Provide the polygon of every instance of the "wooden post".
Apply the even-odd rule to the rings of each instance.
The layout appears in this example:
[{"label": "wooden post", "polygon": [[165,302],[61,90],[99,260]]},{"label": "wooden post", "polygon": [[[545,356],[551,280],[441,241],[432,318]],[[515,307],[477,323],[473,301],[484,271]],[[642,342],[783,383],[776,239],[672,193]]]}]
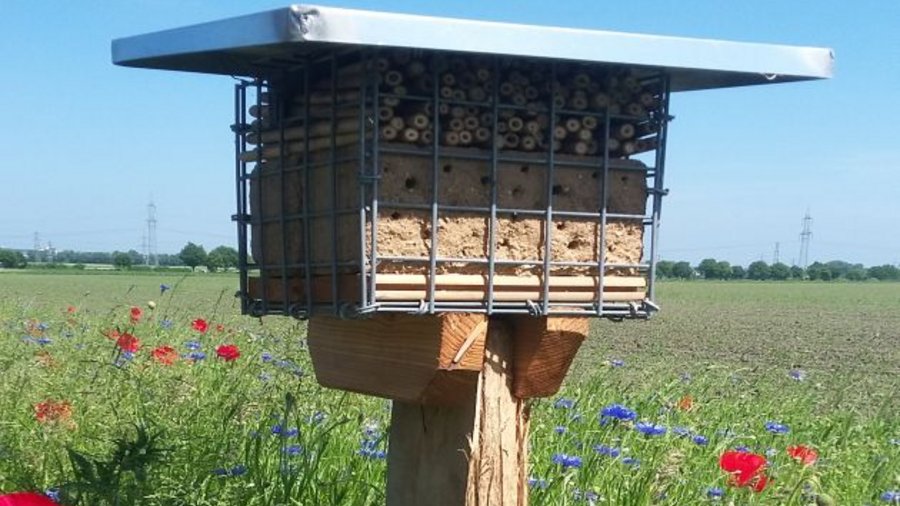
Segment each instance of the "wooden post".
[{"label": "wooden post", "polygon": [[529,414],[525,402],[512,395],[513,346],[512,329],[503,321],[491,319],[485,346],[484,364],[475,387],[466,389],[466,401],[454,407],[432,406],[395,402],[393,406],[388,464],[387,506],[433,505],[438,506],[523,506],[527,504],[527,447]]}]

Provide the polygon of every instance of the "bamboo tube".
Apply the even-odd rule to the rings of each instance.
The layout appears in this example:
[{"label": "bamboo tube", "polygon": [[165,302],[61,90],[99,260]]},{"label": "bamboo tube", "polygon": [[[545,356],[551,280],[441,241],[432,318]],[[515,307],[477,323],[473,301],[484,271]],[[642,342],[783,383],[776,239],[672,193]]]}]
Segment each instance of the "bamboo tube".
[{"label": "bamboo tube", "polygon": [[475,74],[477,79],[482,82],[487,82],[490,80],[491,74],[490,70],[483,67],[477,68]]},{"label": "bamboo tube", "polygon": [[460,141],[459,137],[459,133],[454,131],[444,132],[443,137],[444,143],[449,146],[458,146]]},{"label": "bamboo tube", "polygon": [[[358,133],[351,133],[347,134],[337,135],[332,139],[332,135],[310,138],[308,148],[310,152],[325,150],[330,149],[333,139],[336,148],[354,144],[360,140]],[[266,146],[241,153],[239,159],[245,162],[255,162],[258,158],[267,159],[278,159],[281,155],[281,149],[277,144],[272,146]],[[305,141],[297,142],[285,143],[284,155],[302,155],[305,151],[307,147]]]},{"label": "bamboo tube", "polygon": [[577,139],[583,141],[590,141],[593,137],[593,131],[588,129],[583,128],[576,133]]},{"label": "bamboo tube", "polygon": [[381,128],[381,138],[388,141],[394,141],[398,136],[398,132],[393,126],[388,125]]},{"label": "bamboo tube", "polygon": [[433,133],[431,129],[427,130],[423,130],[420,134],[419,139],[420,143],[428,145],[433,143]]},{"label": "bamboo tube", "polygon": [[525,97],[524,93],[515,93],[512,97],[511,101],[514,105],[519,106],[525,106],[528,102],[527,98]]},{"label": "bamboo tube", "polygon": [[426,128],[430,125],[430,121],[427,115],[423,113],[419,113],[408,116],[405,123],[419,130],[422,130]]},{"label": "bamboo tube", "polygon": [[598,125],[598,121],[596,117],[590,116],[586,116],[581,119],[583,128],[590,130],[595,130]]},{"label": "bamboo tube", "polygon": [[395,87],[400,86],[403,81],[403,75],[399,71],[391,70],[384,73],[384,84],[391,87]]},{"label": "bamboo tube", "polygon": [[497,127],[497,133],[502,134],[504,134],[508,132],[508,126],[506,122],[500,121],[502,122],[498,122]]},{"label": "bamboo tube", "polygon": [[571,133],[574,133],[581,129],[581,121],[577,118],[568,118],[564,124],[566,130]]},{"label": "bamboo tube", "polygon": [[485,127],[480,127],[475,130],[475,141],[483,143],[489,141],[490,137],[490,130]]},{"label": "bamboo tube", "polygon": [[458,132],[464,130],[465,126],[463,119],[459,118],[452,118],[448,124],[451,131]]},{"label": "bamboo tube", "polygon": [[585,73],[577,73],[573,78],[573,85],[577,88],[587,88],[591,83],[591,79],[589,75]]},{"label": "bamboo tube", "polygon": [[395,116],[389,120],[389,125],[396,129],[398,132],[403,130],[406,125],[404,119],[398,116]]},{"label": "bamboo tube", "polygon": [[402,137],[404,141],[411,143],[415,143],[419,140],[420,134],[418,129],[412,128],[407,128],[403,130],[403,135]]},{"label": "bamboo tube", "polygon": [[639,97],[639,101],[644,107],[649,108],[654,107],[656,100],[653,94],[646,92],[642,92]]},{"label": "bamboo tube", "polygon": [[574,110],[582,110],[587,109],[588,105],[588,101],[586,97],[582,96],[573,96],[569,103],[569,107]]},{"label": "bamboo tube", "polygon": [[537,88],[533,86],[526,86],[524,90],[524,94],[526,99],[530,101],[536,100],[539,96],[539,92]]},{"label": "bamboo tube", "polygon": [[454,74],[449,72],[441,75],[441,81],[443,85],[448,87],[452,87],[456,85],[456,78]]},{"label": "bamboo tube", "polygon": [[467,130],[473,131],[479,127],[480,123],[477,117],[473,116],[467,116],[464,120],[464,125]]},{"label": "bamboo tube", "polygon": [[487,97],[487,93],[483,88],[479,87],[473,87],[468,90],[468,100],[475,102],[482,102],[486,101]]},{"label": "bamboo tube", "polygon": [[646,115],[646,110],[642,105],[638,103],[632,102],[627,105],[625,109],[626,113],[631,116],[641,117]]},{"label": "bamboo tube", "polygon": [[463,118],[467,115],[466,110],[463,106],[452,106],[450,109],[450,113],[451,117],[456,118]]},{"label": "bamboo tube", "polygon": [[458,133],[459,140],[459,144],[465,146],[471,145],[474,139],[473,133],[467,130],[463,130]]},{"label": "bamboo tube", "polygon": [[627,141],[622,143],[620,150],[623,155],[628,156],[634,154],[636,151],[636,146],[635,142],[631,141]]},{"label": "bamboo tube", "polygon": [[626,123],[619,126],[614,130],[616,138],[620,140],[626,140],[632,138],[635,134],[635,126],[629,123]]},{"label": "bamboo tube", "polygon": [[565,139],[568,135],[568,131],[565,126],[558,125],[554,128],[553,135],[554,139],[561,141]]},{"label": "bamboo tube", "polygon": [[393,107],[398,107],[400,103],[400,99],[397,97],[385,97],[381,99],[382,104],[386,106]]},{"label": "bamboo tube", "polygon": [[[387,301],[418,301],[428,299],[428,290],[376,290],[376,300]],[[472,290],[467,291],[455,290],[435,290],[435,300],[444,301],[480,301],[485,299],[487,295],[486,291]],[[494,291],[494,300],[503,302],[530,301],[542,300],[544,292],[537,290],[535,291]],[[594,302],[597,298],[597,293],[593,291],[576,291],[564,292],[550,291],[549,300],[557,302]],[[603,291],[603,300],[610,302],[636,301],[643,300],[647,294],[642,291]]]},{"label": "bamboo tube", "polygon": [[454,92],[453,88],[446,86],[442,86],[439,91],[441,98],[445,99],[449,99],[448,100],[453,98],[453,92]]},{"label": "bamboo tube", "polygon": [[514,92],[514,87],[512,83],[508,82],[503,82],[500,86],[499,91],[500,95],[507,97],[511,96]]},{"label": "bamboo tube", "polygon": [[610,153],[618,151],[621,145],[620,141],[614,138],[608,138],[606,141],[606,148]]},{"label": "bamboo tube", "polygon": [[378,117],[381,122],[386,122],[390,120],[394,117],[394,108],[386,106],[380,106],[378,112]]},{"label": "bamboo tube", "polygon": [[525,151],[531,151],[535,150],[537,146],[537,142],[533,136],[529,135],[524,135],[526,136],[522,136],[520,143],[520,148]]},{"label": "bamboo tube", "polygon": [[510,132],[504,135],[504,147],[511,149],[514,149],[518,147],[520,143],[520,136],[514,132]]},{"label": "bamboo tube", "polygon": [[422,61],[414,60],[409,62],[405,68],[406,75],[412,78],[416,78],[425,74],[426,70],[426,66]]},{"label": "bamboo tube", "polygon": [[466,115],[477,117],[481,111],[479,107],[472,105],[465,106]]},{"label": "bamboo tube", "polygon": [[[424,289],[428,286],[429,276],[424,274],[405,274],[377,273],[376,278],[376,289],[383,287],[391,289]],[[436,274],[435,279],[435,285],[442,288],[451,287],[463,287],[486,288],[488,284],[487,276],[479,274]],[[536,275],[495,275],[493,279],[494,287],[499,289],[514,288],[543,288],[543,277]],[[549,288],[584,289],[597,290],[599,281],[598,276],[574,276],[550,275],[549,280]],[[604,276],[603,281],[604,288],[646,288],[646,278],[637,276]]]},{"label": "bamboo tube", "polygon": [[449,114],[450,110],[450,105],[444,102],[441,102],[438,107],[438,111],[440,115],[444,115]]},{"label": "bamboo tube", "polygon": [[520,117],[514,117],[509,119],[507,123],[509,131],[514,132],[520,132],[524,126],[524,122]]},{"label": "bamboo tube", "polygon": [[[313,137],[331,135],[332,130],[338,133],[347,133],[356,131],[359,127],[359,121],[354,119],[343,119],[334,124],[329,121],[323,121],[312,124],[309,128],[302,126],[288,128],[283,130],[284,141],[291,141],[304,139],[308,136]],[[261,133],[261,139],[263,143],[277,143],[281,141],[282,137],[282,131],[278,130],[269,130]],[[246,136],[248,144],[257,144],[257,135],[254,131]]]},{"label": "bamboo tube", "polygon": [[460,101],[464,101],[466,98],[466,94],[464,90],[460,89],[454,89],[453,92],[452,96],[453,100]]},{"label": "bamboo tube", "polygon": [[599,109],[603,109],[607,108],[610,104],[610,98],[606,93],[599,92],[594,94],[591,100],[592,107]]},{"label": "bamboo tube", "polygon": [[529,134],[533,136],[538,137],[541,131],[541,127],[538,121],[532,120],[525,123],[525,129]]},{"label": "bamboo tube", "polygon": [[400,96],[404,96],[408,94],[408,90],[405,86],[401,85],[396,85],[398,86],[393,87],[393,94]]},{"label": "bamboo tube", "polygon": [[589,147],[588,142],[584,141],[575,141],[567,145],[568,150],[574,154],[583,156],[587,154]]}]

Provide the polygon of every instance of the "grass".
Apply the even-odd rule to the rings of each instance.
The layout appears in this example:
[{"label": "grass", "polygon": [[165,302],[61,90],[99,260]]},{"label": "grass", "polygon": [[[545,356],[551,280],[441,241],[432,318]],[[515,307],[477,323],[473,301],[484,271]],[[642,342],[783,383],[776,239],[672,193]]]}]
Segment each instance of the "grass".
[{"label": "grass", "polygon": [[[238,315],[234,277],[172,274],[149,276],[1,273],[0,286],[0,491],[57,489],[68,504],[280,505],[285,504],[383,504],[389,402],[320,388],[315,382],[304,343],[305,324],[285,318],[252,319]],[[533,401],[531,504],[887,504],[880,495],[900,488],[900,427],[897,373],[900,353],[900,284],[734,283],[672,283],[661,285],[662,314],[648,322],[597,322],[558,398]],[[718,464],[721,453],[739,446],[768,457],[766,474],[772,480],[762,493],[731,485]],[[113,328],[139,337],[142,347],[129,359],[106,334]],[[785,450],[796,443],[815,448],[819,459],[808,467],[795,462]],[[615,403],[637,412],[635,421],[601,420],[598,412]],[[154,361],[149,351],[165,344],[175,348],[180,358],[170,367]],[[215,357],[217,345],[237,344],[242,356],[231,362]],[[634,428],[640,420],[666,427],[665,435],[646,436]],[[61,407],[42,422],[36,419],[35,405],[49,400]],[[790,428],[786,435],[766,431],[766,422],[780,422]],[[197,317],[209,321],[210,329],[202,334],[191,327]],[[141,321],[131,322],[130,307],[142,307]],[[724,491],[720,500],[708,498],[710,488]],[[802,382],[788,376],[790,370],[803,370]],[[160,283],[172,287],[161,295]]]}]

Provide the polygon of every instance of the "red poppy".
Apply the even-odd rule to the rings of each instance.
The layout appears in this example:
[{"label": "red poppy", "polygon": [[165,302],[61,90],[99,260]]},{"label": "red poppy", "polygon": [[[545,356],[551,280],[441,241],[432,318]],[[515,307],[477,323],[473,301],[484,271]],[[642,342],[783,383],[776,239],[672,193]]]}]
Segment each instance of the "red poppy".
[{"label": "red poppy", "polygon": [[35,419],[41,423],[64,422],[69,420],[72,415],[72,411],[71,404],[67,401],[56,401],[50,399],[34,404]]},{"label": "red poppy", "polygon": [[124,333],[119,336],[117,340],[117,344],[122,351],[134,353],[140,348],[140,340],[134,336],[128,333]]},{"label": "red poppy", "polygon": [[74,314],[77,310],[75,306],[69,305],[67,308],[67,313],[72,314]]},{"label": "red poppy", "polygon": [[178,356],[177,352],[172,346],[159,346],[151,352],[152,357],[158,362],[164,365],[172,365],[177,360]]},{"label": "red poppy", "polygon": [[237,359],[240,355],[240,351],[236,345],[229,344],[227,345],[221,345],[216,348],[216,352],[218,356],[226,361],[233,361]]},{"label": "red poppy", "polygon": [[0,506],[57,506],[57,503],[53,501],[43,494],[22,492],[16,492],[18,493],[7,494],[0,496]]},{"label": "red poppy", "polygon": [[790,457],[806,466],[814,464],[818,458],[818,454],[815,449],[802,445],[793,445],[786,448],[787,452]]},{"label": "red poppy", "polygon": [[138,307],[135,306],[130,308],[130,317],[132,322],[135,323],[139,322],[143,314],[142,310]]},{"label": "red poppy", "polygon": [[225,328],[223,324],[217,324],[216,327],[216,331],[218,332],[222,332],[226,329]]},{"label": "red poppy", "polygon": [[678,400],[676,404],[677,409],[684,411],[689,411],[693,409],[694,405],[694,398],[690,395],[685,395]]},{"label": "red poppy", "polygon": [[761,492],[771,480],[764,473],[767,461],[764,456],[748,452],[735,451],[731,450],[724,453],[720,458],[720,467],[725,471],[731,474],[729,481],[730,485],[741,487],[747,486],[757,492]]},{"label": "red poppy", "polygon": [[193,329],[201,333],[206,333],[208,329],[208,322],[201,318],[193,320],[192,325]]}]

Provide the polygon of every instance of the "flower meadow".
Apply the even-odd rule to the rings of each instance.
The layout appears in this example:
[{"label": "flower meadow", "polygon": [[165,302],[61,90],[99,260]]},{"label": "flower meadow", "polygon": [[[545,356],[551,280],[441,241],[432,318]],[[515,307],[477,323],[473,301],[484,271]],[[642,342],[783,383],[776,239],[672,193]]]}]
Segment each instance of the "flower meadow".
[{"label": "flower meadow", "polygon": [[[61,504],[288,505],[383,505],[391,402],[322,388],[317,386],[304,342],[305,322],[277,317],[255,319],[238,315],[230,276],[191,276],[187,277],[0,274],[0,493],[33,492]],[[599,323],[557,397],[532,401],[530,500],[532,505],[657,504],[900,505],[900,418],[897,411],[896,349],[882,348],[882,362],[853,362],[847,334],[835,334],[829,347],[819,346],[820,361],[796,359],[804,353],[778,350],[778,342],[802,339],[803,329],[767,338],[758,331],[759,357],[727,352],[743,338],[741,298],[731,299],[732,312],[691,324],[666,314],[651,322]],[[691,357],[662,349],[665,334],[678,341],[688,331],[702,344]],[[690,287],[663,285],[675,316],[691,310]],[[813,324],[829,316],[796,314],[786,317],[809,327],[809,339],[820,339],[830,328]],[[875,331],[900,345],[899,319],[889,315]],[[756,322],[773,334],[780,325],[775,323]],[[879,380],[862,384],[860,373]],[[756,315],[759,304],[745,309]]]}]

